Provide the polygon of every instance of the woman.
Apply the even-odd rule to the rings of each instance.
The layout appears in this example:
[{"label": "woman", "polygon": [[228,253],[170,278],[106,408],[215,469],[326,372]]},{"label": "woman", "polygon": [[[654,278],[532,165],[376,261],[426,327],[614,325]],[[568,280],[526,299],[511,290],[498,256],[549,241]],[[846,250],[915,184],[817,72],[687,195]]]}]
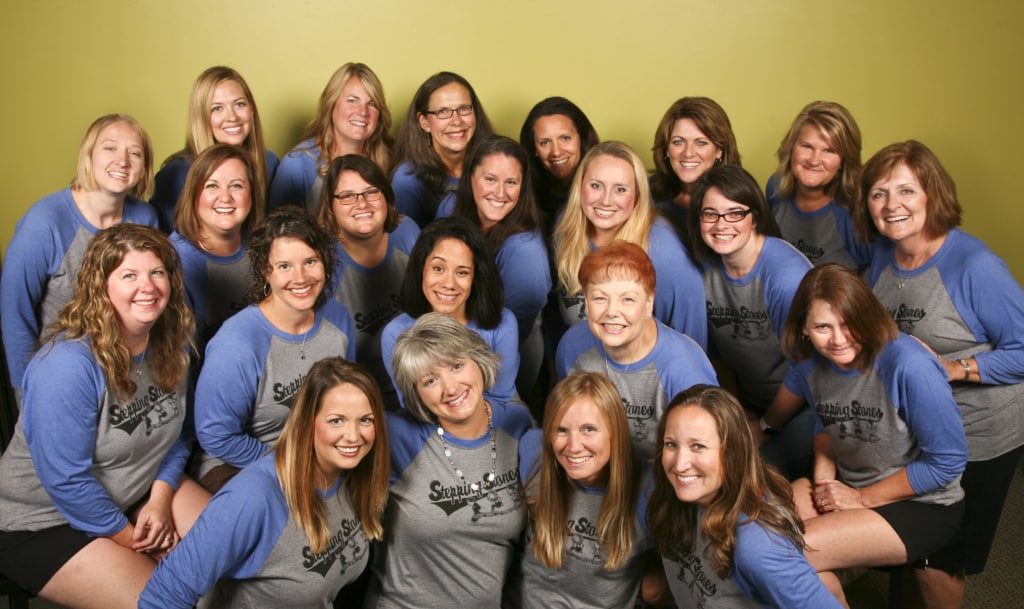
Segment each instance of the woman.
[{"label": "woman", "polygon": [[567,200],[573,176],[582,159],[600,140],[598,134],[588,118],[578,106],[564,97],[549,97],[537,103],[527,115],[520,133],[520,143],[526,151],[532,152],[530,170],[538,207],[541,213],[545,236],[549,238],[555,221],[560,214]]},{"label": "woman", "polygon": [[540,324],[540,313],[552,288],[548,251],[541,231],[540,220],[534,198],[526,152],[514,140],[499,136],[491,136],[482,140],[466,162],[465,173],[455,194],[453,214],[470,220],[478,225],[487,239],[505,290],[505,307],[513,312],[518,323],[520,363],[516,384],[521,395],[525,395],[536,382],[543,357],[544,347]]},{"label": "woman", "polygon": [[398,399],[381,357],[381,333],[385,325],[400,312],[399,295],[411,251],[420,232],[415,222],[399,214],[394,205],[394,194],[384,172],[370,158],[349,154],[332,160],[324,180],[328,187],[322,190],[316,218],[324,232],[337,237],[334,297],[348,308],[355,321],[356,360],[367,367],[381,388],[386,408],[391,411],[399,407]]},{"label": "woman", "polygon": [[651,261],[639,246],[623,241],[616,241],[589,254],[581,264],[579,276],[588,312],[587,322],[577,324],[568,330],[560,342],[556,358],[558,378],[563,378],[572,372],[587,371],[603,373],[613,381],[622,397],[621,403],[629,420],[633,448],[642,459],[653,458],[657,423],[666,404],[674,395],[696,384],[717,384],[715,372],[703,350],[692,339],[673,330],[652,316],[656,287],[656,275]]},{"label": "woman", "polygon": [[650,180],[651,195],[658,212],[670,222],[685,245],[690,246],[686,223],[687,214],[691,207],[692,191],[697,179],[712,167],[721,164],[742,165],[731,123],[724,109],[713,100],[705,97],[683,97],[671,105],[662,118],[655,133],[653,152],[655,171]]},{"label": "woman", "polygon": [[389,507],[385,517],[383,546],[376,562],[365,608],[386,607],[499,607],[505,579],[526,519],[517,464],[518,440],[533,423],[524,407],[483,397],[497,377],[499,361],[480,336],[445,314],[427,313],[399,337],[392,362],[398,386],[407,408],[387,415],[392,468]]},{"label": "woman", "polygon": [[412,219],[422,228],[435,217],[438,205],[446,193],[454,191],[463,172],[463,165],[467,154],[480,139],[494,133],[491,124],[475,92],[469,82],[460,75],[449,72],[439,72],[426,80],[415,93],[404,121],[399,130],[395,155],[396,161],[391,177],[398,210]]},{"label": "woman", "polygon": [[903,331],[920,339],[938,354],[962,414],[970,458],[962,480],[967,499],[963,529],[950,546],[929,558],[929,564],[938,566],[925,572],[943,581],[937,584],[936,596],[958,606],[965,592],[963,575],[983,572],[1008,489],[1024,449],[1024,346],[1020,337],[1024,321],[1024,292],[1001,260],[978,239],[958,229],[962,213],[953,180],[932,151],[919,142],[911,141],[884,147],[865,166],[861,180],[862,198],[852,211],[859,237],[873,241],[869,284]]},{"label": "woman", "polygon": [[837,608],[843,606],[826,590],[803,554],[802,528],[786,480],[762,461],[741,405],[727,390],[699,384],[673,398],[659,424],[656,453],[664,475],[656,475],[648,510],[649,532],[663,561],[669,585],[679,607],[774,607],[778,609],[804,609]]},{"label": "woman", "polygon": [[578,271],[583,258],[594,249],[603,247],[617,238],[639,245],[651,259],[661,279],[655,297],[654,314],[660,321],[689,336],[703,348],[707,340],[704,294],[698,271],[667,223],[658,218],[650,201],[646,172],[640,159],[633,150],[621,142],[607,141],[599,144],[588,152],[574,178],[566,208],[555,230],[555,261],[561,295],[559,302],[566,327],[585,318],[582,289],[578,281]]},{"label": "woman", "polygon": [[0,460],[0,572],[23,588],[51,602],[68,607],[132,607],[158,560],[172,551],[201,512],[210,496],[182,474],[192,444],[183,432],[186,416],[188,355],[185,347],[192,337],[193,321],[186,304],[178,259],[166,237],[154,228],[131,224],[119,224],[99,232],[86,249],[73,297],[61,312],[26,371],[23,384],[23,409],[10,445]]},{"label": "woman", "polygon": [[288,204],[303,205],[312,213],[321,198],[325,174],[333,159],[348,154],[355,154],[367,157],[382,170],[389,169],[394,139],[391,134],[391,113],[386,104],[383,86],[375,73],[366,64],[349,62],[343,65],[331,76],[320,97],[317,115],[307,128],[302,141],[284,157],[271,185],[269,196],[269,209],[275,209]]},{"label": "woman", "polygon": [[643,526],[646,501],[640,493],[644,478],[643,470],[631,454],[630,427],[614,385],[601,373],[585,372],[566,377],[548,397],[542,430],[530,430],[520,439],[520,473],[525,479],[528,530],[518,570],[510,583],[505,606],[522,608],[575,607],[633,608],[640,587],[647,544]]},{"label": "woman", "polygon": [[385,326],[381,339],[381,351],[388,374],[397,389],[401,391],[392,362],[392,356],[398,336],[424,314],[434,312],[445,314],[478,333],[500,360],[496,380],[487,387],[487,398],[505,402],[518,399],[515,383],[519,367],[519,333],[515,315],[503,305],[504,300],[502,282],[489,247],[483,235],[473,222],[461,217],[437,219],[424,229],[411,252],[401,290],[400,301],[403,312]]},{"label": "woman", "polygon": [[843,568],[913,563],[937,549],[956,532],[962,518],[964,492],[958,483],[967,459],[967,446],[958,411],[938,360],[916,339],[900,333],[887,311],[853,270],[834,263],[809,271],[798,289],[783,334],[785,352],[796,362],[787,377],[784,392],[787,403],[805,399],[816,413],[814,481],[804,478],[793,483],[793,496],[806,528],[807,556],[828,587],[842,600],[842,590],[832,570]]},{"label": "woman", "polygon": [[245,242],[253,227],[262,220],[264,201],[262,189],[254,188],[257,168],[251,157],[241,148],[228,144],[215,144],[200,153],[190,167],[182,195],[182,200],[175,210],[175,231],[170,238],[181,259],[188,302],[197,320],[198,352],[203,352],[207,343],[226,319],[244,307],[248,276]]},{"label": "woman", "polygon": [[706,172],[695,186],[693,194],[694,213],[687,218],[694,255],[703,266],[702,274],[707,301],[706,318],[713,358],[726,387],[736,386],[734,391],[751,417],[759,421],[760,430],[769,436],[762,446],[766,460],[790,479],[805,475],[811,464],[813,419],[806,409],[788,422],[785,426],[764,416],[783,381],[788,365],[780,346],[781,332],[790,308],[790,303],[802,277],[811,266],[807,259],[781,238],[763,194],[752,176],[739,166],[723,165]]},{"label": "woman", "polygon": [[198,439],[204,453],[199,458],[197,479],[211,492],[216,492],[243,467],[259,459],[280,435],[295,397],[314,362],[335,355],[353,361],[356,355],[352,317],[341,303],[331,298],[324,286],[333,285],[333,238],[322,231],[304,210],[291,206],[271,213],[254,231],[248,247],[251,275],[248,298],[253,303],[227,320],[210,342],[196,388],[196,424]]},{"label": "woman", "polygon": [[342,586],[358,577],[366,567],[370,541],[383,538],[382,519],[388,492],[389,457],[383,406],[376,383],[362,367],[334,356],[314,363],[295,401],[284,428],[271,453],[247,467],[215,496],[179,547],[157,567],[138,602],[141,609],[192,608],[204,595],[202,606],[222,608],[285,606],[295,608],[328,608]]},{"label": "woman", "polygon": [[230,144],[243,148],[254,162],[252,188],[263,198],[278,165],[278,157],[264,146],[263,132],[258,110],[250,88],[240,74],[230,67],[217,66],[206,69],[196,80],[190,93],[188,125],[185,148],[169,156],[156,176],[154,192],[150,202],[157,210],[161,230],[168,233],[174,230],[176,210],[191,165],[200,153],[216,143]]},{"label": "woman", "polygon": [[21,386],[25,368],[35,351],[44,329],[54,322],[63,306],[71,299],[76,279],[88,243],[98,231],[120,222],[157,226],[157,215],[144,200],[148,195],[152,180],[153,149],[149,137],[136,120],[126,115],[109,114],[96,119],[90,126],[81,142],[76,175],[71,186],[45,197],[34,204],[17,223],[3,262],[3,272],[0,276],[0,304],[3,341],[11,383],[17,388]]},{"label": "woman", "polygon": [[836,262],[855,269],[865,268],[869,262],[867,244],[854,238],[853,227],[848,208],[856,199],[861,162],[861,135],[857,123],[846,108],[837,103],[817,101],[806,105],[794,120],[777,153],[779,164],[777,172],[769,181],[766,190],[770,206],[784,238],[805,255],[815,265]]}]

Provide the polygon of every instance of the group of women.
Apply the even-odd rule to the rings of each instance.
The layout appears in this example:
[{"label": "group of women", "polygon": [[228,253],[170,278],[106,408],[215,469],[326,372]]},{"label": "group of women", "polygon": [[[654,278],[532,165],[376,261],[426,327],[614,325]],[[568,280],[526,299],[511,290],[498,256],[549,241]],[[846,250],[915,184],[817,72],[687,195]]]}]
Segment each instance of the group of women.
[{"label": "group of women", "polygon": [[[382,84],[364,64],[345,64],[332,75],[302,142],[280,160],[265,147],[256,100],[241,75],[226,66],[203,71],[191,91],[187,147],[164,162],[151,193],[153,148],[142,126],[126,115],[101,116],[85,133],[73,186],[38,201],[18,224],[0,280],[4,349],[22,413],[11,445],[0,460],[0,572],[42,597],[73,607],[310,606],[631,607],[638,598],[651,605],[825,607],[846,604],[837,568],[911,564],[927,607],[959,607],[966,574],[982,571],[1011,479],[1024,447],[1024,292],[993,252],[958,228],[961,212],[953,181],[930,150],[915,140],[885,147],[861,167],[861,132],[847,109],[833,102],[813,102],[800,111],[778,149],[779,168],[764,190],[743,167],[726,110],[708,97],[684,97],[669,107],[654,133],[653,176],[627,144],[603,140],[578,105],[555,96],[533,106],[516,141],[495,134],[474,88],[460,75],[441,71],[419,86],[395,139]],[[112,568],[125,575],[115,584],[94,587]]]}]

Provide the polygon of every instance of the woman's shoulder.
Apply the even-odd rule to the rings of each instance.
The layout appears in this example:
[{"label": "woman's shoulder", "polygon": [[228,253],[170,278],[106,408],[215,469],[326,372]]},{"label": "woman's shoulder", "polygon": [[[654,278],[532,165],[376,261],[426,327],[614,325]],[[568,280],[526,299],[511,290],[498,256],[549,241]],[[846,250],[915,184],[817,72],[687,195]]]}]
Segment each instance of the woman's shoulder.
[{"label": "woman's shoulder", "polygon": [[[24,230],[43,229],[50,233],[55,225],[67,224],[70,217],[77,219],[77,212],[71,192],[71,188],[69,187],[44,196],[33,203],[19,220],[13,239]],[[69,216],[69,207],[74,212],[73,216]]]}]

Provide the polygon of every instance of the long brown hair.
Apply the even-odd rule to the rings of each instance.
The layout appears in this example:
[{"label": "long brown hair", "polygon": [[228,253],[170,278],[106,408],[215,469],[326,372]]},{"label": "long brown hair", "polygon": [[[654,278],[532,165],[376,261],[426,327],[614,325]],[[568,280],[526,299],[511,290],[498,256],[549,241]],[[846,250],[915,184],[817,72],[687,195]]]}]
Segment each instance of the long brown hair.
[{"label": "long brown hair", "polygon": [[249,234],[253,226],[259,224],[262,219],[266,199],[264,190],[257,186],[257,170],[253,158],[241,148],[230,144],[218,143],[202,151],[191,165],[187,174],[185,184],[174,210],[174,229],[199,249],[207,249],[202,242],[202,226],[196,208],[206,182],[219,167],[229,160],[236,159],[244,165],[249,183],[250,199],[250,211],[242,225],[243,239]]}]

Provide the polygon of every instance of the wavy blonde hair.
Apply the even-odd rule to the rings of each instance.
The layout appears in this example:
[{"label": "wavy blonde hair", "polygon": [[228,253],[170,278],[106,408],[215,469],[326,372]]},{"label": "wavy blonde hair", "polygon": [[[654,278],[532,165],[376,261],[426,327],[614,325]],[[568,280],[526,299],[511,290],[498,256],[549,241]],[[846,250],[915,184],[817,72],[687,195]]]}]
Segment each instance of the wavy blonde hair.
[{"label": "wavy blonde hair", "polygon": [[624,161],[632,167],[636,184],[636,198],[632,212],[614,237],[639,245],[647,254],[649,247],[649,234],[657,216],[651,203],[649,187],[645,169],[641,159],[628,145],[619,141],[606,141],[598,144],[587,152],[574,176],[563,215],[554,232],[556,267],[559,281],[569,295],[578,294],[581,289],[577,275],[582,261],[592,249],[589,234],[591,226],[583,212],[581,197],[583,184],[590,164],[599,156],[610,156]]},{"label": "wavy blonde hair", "polygon": [[826,187],[826,193],[839,204],[845,207],[853,205],[856,201],[861,170],[861,133],[855,119],[845,107],[837,103],[824,101],[815,101],[804,107],[794,120],[787,134],[783,139],[776,153],[779,160],[777,171],[779,178],[777,189],[778,194],[785,197],[792,196],[796,189],[796,179],[792,169],[792,156],[794,148],[804,127],[809,125],[816,127],[827,142],[840,156],[841,164],[836,176]]}]

